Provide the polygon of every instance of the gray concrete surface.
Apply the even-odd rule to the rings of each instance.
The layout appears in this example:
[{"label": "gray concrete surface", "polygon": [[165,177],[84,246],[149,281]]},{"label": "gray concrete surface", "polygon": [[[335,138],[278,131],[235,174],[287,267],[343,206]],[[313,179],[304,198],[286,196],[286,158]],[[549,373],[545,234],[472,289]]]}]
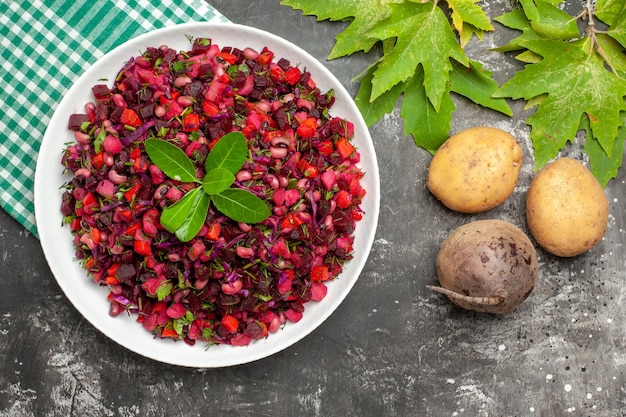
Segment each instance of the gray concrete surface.
[{"label": "gray concrete surface", "polygon": [[[525,162],[515,194],[502,206],[477,216],[461,215],[445,210],[426,189],[425,181],[430,155],[404,136],[398,109],[371,129],[381,171],[381,213],[374,246],[363,273],[344,303],[322,326],[294,346],[261,361],[225,369],[194,370],[161,364],[134,354],[112,342],[87,323],[63,295],[45,263],[38,241],[4,212],[0,210],[0,416],[269,416],[320,416],[361,417],[404,416],[467,417],[492,416],[547,417],[570,416],[616,417],[626,415],[626,310],[625,306],[626,254],[626,170],[605,188],[610,205],[610,222],[604,240],[589,253],[570,259],[559,259],[539,250],[540,273],[535,291],[520,308],[505,316],[480,315],[460,310],[424,286],[436,282],[434,260],[440,243],[454,227],[478,218],[502,218],[525,229],[524,196],[533,174],[530,158]],[[293,41],[323,62],[354,95],[359,87],[353,79],[376,58],[372,54],[325,61],[336,36],[346,23],[318,22],[273,0],[211,0],[212,4],[232,21],[264,29]],[[452,131],[479,124],[496,126],[515,134],[529,153],[528,127],[523,123],[521,103],[512,103],[516,118],[507,118],[458,100]],[[468,46],[468,54],[484,63],[501,81],[510,75],[516,64],[513,59],[488,51],[513,34],[499,26],[498,32]],[[492,18],[511,6],[510,2],[498,1],[489,5]],[[568,148],[569,155],[581,158],[579,144]]]}]

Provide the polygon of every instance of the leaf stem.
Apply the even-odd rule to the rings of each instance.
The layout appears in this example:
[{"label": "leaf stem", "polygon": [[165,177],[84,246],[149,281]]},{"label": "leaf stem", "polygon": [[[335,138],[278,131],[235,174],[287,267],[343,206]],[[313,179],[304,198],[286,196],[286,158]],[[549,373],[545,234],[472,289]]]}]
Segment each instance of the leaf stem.
[{"label": "leaf stem", "polygon": [[587,28],[591,28],[592,32],[595,28],[595,24],[593,16],[593,9],[592,2],[591,0],[587,0],[586,11],[586,13],[588,17],[588,21]]},{"label": "leaf stem", "polygon": [[596,34],[601,33],[605,33],[607,31],[599,30],[595,27],[594,12],[594,2],[591,0],[587,0],[585,8],[579,15],[583,20],[587,17],[587,24],[585,31],[590,40],[590,51],[589,49],[590,57],[594,50],[598,53],[607,64],[615,75],[621,78],[612,64],[609,58],[597,39]]}]

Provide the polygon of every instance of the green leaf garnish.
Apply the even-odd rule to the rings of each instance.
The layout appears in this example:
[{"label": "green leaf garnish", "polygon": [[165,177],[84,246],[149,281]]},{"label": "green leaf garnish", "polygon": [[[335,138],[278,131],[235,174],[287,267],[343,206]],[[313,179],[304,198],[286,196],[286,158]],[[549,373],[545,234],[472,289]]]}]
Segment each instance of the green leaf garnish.
[{"label": "green leaf garnish", "polygon": [[179,240],[186,242],[194,238],[205,223],[211,201],[221,213],[237,222],[252,223],[260,222],[269,216],[270,210],[261,198],[244,189],[230,187],[235,181],[235,174],[241,169],[248,155],[248,149],[245,137],[239,132],[233,132],[223,136],[216,144],[205,161],[206,171],[205,177],[201,181],[196,178],[194,163],[181,149],[163,139],[151,138],[146,140],[145,147],[149,157],[168,177],[185,182],[195,182],[202,185],[187,192],[179,201],[163,209],[160,219],[161,225],[170,232],[175,234]]},{"label": "green leaf garnish", "polygon": [[94,141],[94,149],[97,154],[101,151],[102,144],[107,134],[105,129],[103,127],[95,138]]},{"label": "green leaf garnish", "polygon": [[269,210],[265,203],[258,197],[246,190],[234,188],[229,188],[223,192],[212,196],[213,201],[217,209],[225,215],[234,220],[239,222],[252,223],[260,222],[269,216]]},{"label": "green leaf garnish", "polygon": [[185,242],[190,240],[195,237],[203,225],[207,215],[210,202],[210,196],[203,192],[202,188],[198,187],[193,189],[186,194],[175,204],[164,209],[161,216],[161,225],[167,230],[175,234],[181,241]]},{"label": "green leaf garnish", "polygon": [[237,173],[243,165],[247,156],[248,149],[245,137],[239,132],[231,132],[219,139],[207,157],[205,164],[206,171],[209,172],[217,168],[222,168],[227,170],[233,174]]},{"label": "green leaf garnish", "polygon": [[235,179],[234,175],[226,169],[222,168],[216,168],[206,173],[203,182],[203,188],[206,193],[210,195],[218,194],[222,192],[228,188],[232,185]]},{"label": "green leaf garnish", "polygon": [[169,177],[175,180],[185,182],[198,182],[193,163],[181,149],[174,145],[164,140],[154,138],[150,138],[145,141],[145,149],[152,161]]},{"label": "green leaf garnish", "polygon": [[173,286],[172,285],[169,281],[165,281],[157,288],[156,292],[157,300],[159,301],[163,301],[171,292]]},{"label": "green leaf garnish", "polygon": [[[202,188],[197,188],[193,190],[198,190],[193,196],[192,203],[188,212],[187,212],[182,224],[175,232],[176,236],[183,242],[187,242],[197,235],[206,220],[211,199],[209,195],[203,192]],[[192,190],[186,195],[188,195],[194,191]]]}]

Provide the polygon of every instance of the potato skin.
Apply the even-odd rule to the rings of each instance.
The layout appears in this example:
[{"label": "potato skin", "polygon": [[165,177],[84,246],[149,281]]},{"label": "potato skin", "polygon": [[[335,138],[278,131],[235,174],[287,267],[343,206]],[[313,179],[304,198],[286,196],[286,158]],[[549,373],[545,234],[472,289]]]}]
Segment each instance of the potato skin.
[{"label": "potato skin", "polygon": [[500,129],[491,127],[474,127],[462,131],[450,137],[436,152],[430,164],[427,179],[427,187],[446,207],[457,212],[470,213],[484,212],[500,205],[512,194],[517,183],[519,173],[523,160],[523,152],[515,137]]},{"label": "potato skin", "polygon": [[588,251],[602,239],[608,223],[608,203],[602,187],[597,180],[582,163],[572,158],[562,157],[541,169],[532,181],[527,194],[526,203],[526,218],[531,234],[540,246],[550,253],[562,257],[573,257]]},{"label": "potato skin", "polygon": [[446,294],[451,301],[461,307],[469,310],[497,314],[505,314],[517,307],[530,295],[536,283],[538,272],[538,265],[535,248],[526,234],[508,221],[492,219],[475,221],[458,227],[443,241],[437,256],[437,272],[440,285],[454,294]]}]

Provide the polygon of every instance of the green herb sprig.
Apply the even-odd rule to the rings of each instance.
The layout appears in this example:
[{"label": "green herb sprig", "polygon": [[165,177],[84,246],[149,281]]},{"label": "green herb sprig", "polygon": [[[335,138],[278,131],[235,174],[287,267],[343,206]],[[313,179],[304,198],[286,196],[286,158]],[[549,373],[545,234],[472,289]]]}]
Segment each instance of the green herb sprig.
[{"label": "green herb sprig", "polygon": [[200,185],[186,193],[180,200],[164,209],[161,215],[160,222],[165,229],[174,234],[183,242],[187,242],[196,236],[205,222],[211,202],[219,212],[237,222],[252,223],[261,222],[269,216],[270,210],[263,201],[248,190],[231,187],[235,180],[235,175],[241,168],[246,160],[248,149],[245,137],[239,132],[232,132],[223,136],[215,145],[207,157],[205,163],[206,174],[202,180],[197,178],[194,163],[182,150],[168,141],[156,138],[150,138],[145,141],[145,149],[151,160],[169,177],[180,182],[194,182]]}]

